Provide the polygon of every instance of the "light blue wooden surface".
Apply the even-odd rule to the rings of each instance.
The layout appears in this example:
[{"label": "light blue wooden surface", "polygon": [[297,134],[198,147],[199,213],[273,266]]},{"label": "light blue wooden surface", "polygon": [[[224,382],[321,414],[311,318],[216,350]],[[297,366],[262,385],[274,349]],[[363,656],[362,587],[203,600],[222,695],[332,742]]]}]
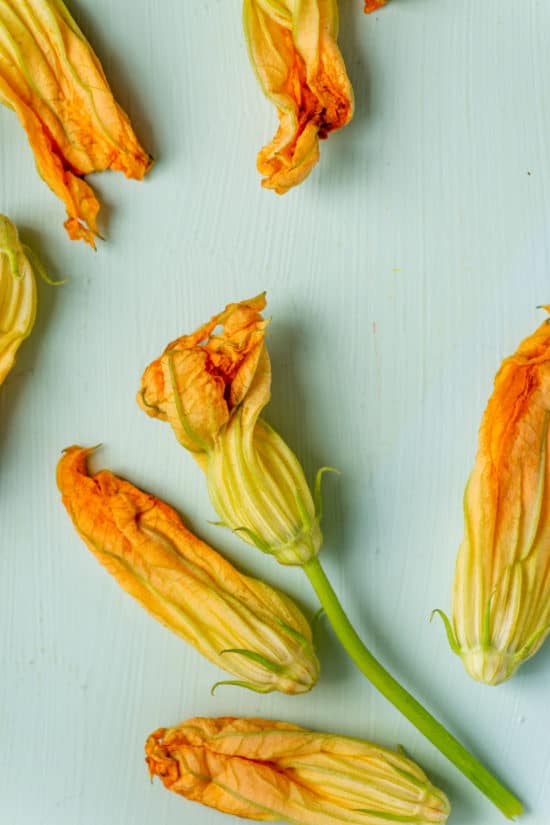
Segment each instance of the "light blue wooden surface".
[{"label": "light blue wooden surface", "polygon": [[319,643],[324,675],[315,691],[307,697],[259,696],[229,688],[208,694],[220,673],[146,615],[97,564],[74,533],[55,487],[55,465],[63,446],[104,442],[93,464],[108,467],[177,506],[197,532],[245,568],[281,586],[313,610],[316,604],[299,570],[281,569],[212,524],[213,514],[200,472],[166,427],[143,416],[134,401],[142,369],[174,336],[191,330],[228,302],[268,290],[274,396],[266,415],[294,447],[310,475],[323,463],[339,467],[342,476],[327,480],[324,560],[343,601],[373,650],[440,718],[526,800],[525,825],[546,825],[550,806],[550,648],[546,647],[509,683],[494,690],[474,684],[448,649],[441,626],[427,623],[432,607],[448,608],[455,553],[462,534],[461,495],[475,453],[477,428],[498,364],[542,320],[536,305],[550,302],[550,5],[544,0],[395,0],[383,11],[366,19],[359,0],[341,0],[341,43],[357,98],[354,122],[322,146],[322,161],[306,183],[282,199],[260,188],[254,155],[273,133],[276,120],[248,65],[237,2],[209,0],[147,2],[79,0],[70,7],[93,43],[117,95],[158,164],[143,184],[113,175],[95,176],[108,240],[94,253],[64,236],[62,206],[35,174],[30,148],[12,112],[0,110],[0,209],[18,223],[25,239],[41,253],[52,275],[71,279],[62,289],[39,284],[39,321],[0,397],[0,820],[7,825],[105,825],[191,822],[204,825],[236,821],[182,800],[148,782],[142,747],[148,732],[193,715],[260,715],[404,746],[452,798],[452,825],[497,825],[503,818],[353,670],[324,626]]}]

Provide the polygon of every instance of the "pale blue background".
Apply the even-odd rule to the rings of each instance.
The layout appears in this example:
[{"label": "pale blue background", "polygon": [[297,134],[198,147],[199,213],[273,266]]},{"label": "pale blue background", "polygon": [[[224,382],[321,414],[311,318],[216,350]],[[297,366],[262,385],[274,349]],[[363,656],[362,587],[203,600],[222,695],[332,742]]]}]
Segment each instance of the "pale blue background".
[{"label": "pale blue background", "polygon": [[55,465],[63,446],[104,442],[94,467],[107,466],[179,507],[195,529],[245,568],[279,584],[313,611],[315,602],[299,570],[283,569],[209,523],[214,517],[200,472],[166,427],[145,417],[133,401],[142,369],[174,336],[191,330],[228,302],[268,290],[274,397],[267,414],[302,459],[310,477],[320,464],[338,466],[341,478],[327,478],[324,561],[351,615],[377,655],[527,802],[525,825],[545,825],[550,807],[549,646],[508,684],[493,690],[473,683],[449,651],[441,625],[427,623],[432,607],[448,608],[455,553],[462,534],[461,497],[476,448],[476,431],[498,364],[543,318],[536,305],[550,301],[550,5],[544,0],[394,0],[378,15],[363,17],[361,0],[341,0],[341,44],[357,96],[354,122],[322,146],[322,161],[303,186],[282,198],[261,189],[254,156],[275,130],[276,120],[247,63],[238,2],[207,0],[146,2],[74,0],[70,8],[95,46],[116,93],[158,163],[144,184],[107,173],[92,180],[103,200],[102,225],[109,239],[94,253],[64,237],[62,206],[38,178],[24,134],[12,112],[0,110],[0,210],[13,218],[55,276],[71,279],[62,289],[39,284],[39,321],[0,397],[0,821],[8,825],[138,825],[186,822],[208,825],[236,820],[179,799],[148,781],[142,746],[149,731],[193,715],[261,715],[404,746],[452,797],[452,825],[496,825],[504,820],[348,663],[324,624],[319,645],[324,670],[317,689],[307,697],[259,696],[230,688],[208,695],[221,673],[143,612],[98,565],[72,530],[55,486]]}]

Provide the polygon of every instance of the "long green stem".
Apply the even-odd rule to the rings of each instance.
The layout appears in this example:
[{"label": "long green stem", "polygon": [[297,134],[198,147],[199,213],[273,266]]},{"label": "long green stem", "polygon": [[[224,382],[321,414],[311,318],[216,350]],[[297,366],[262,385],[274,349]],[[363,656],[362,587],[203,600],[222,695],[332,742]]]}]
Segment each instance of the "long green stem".
[{"label": "long green stem", "polygon": [[422,733],[483,793],[510,819],[522,813],[522,803],[504,786],[435,718],[406,690],[396,680],[378,661],[366,647],[351,624],[318,559],[314,558],[302,566],[312,585],[341,644],[359,669],[382,694]]}]

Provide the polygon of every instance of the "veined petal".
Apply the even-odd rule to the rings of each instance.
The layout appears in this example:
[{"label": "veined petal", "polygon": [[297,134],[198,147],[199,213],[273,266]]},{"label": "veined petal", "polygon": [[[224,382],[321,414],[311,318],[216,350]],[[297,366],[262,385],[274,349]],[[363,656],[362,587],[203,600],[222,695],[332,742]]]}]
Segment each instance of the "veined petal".
[{"label": "veined petal", "polygon": [[110,169],[122,171],[127,177],[141,179],[151,166],[152,160],[139,144],[127,116],[115,101],[97,57],[61,0],[0,0],[0,101],[16,112],[31,144],[39,173],[54,192],[65,204],[68,215],[65,225],[71,239],[82,239],[94,246],[99,205],[93,189],[81,178],[88,173]]},{"label": "veined petal", "polygon": [[274,139],[259,152],[257,165],[259,172],[264,176],[263,185],[281,194],[305,179],[319,159],[319,140],[327,137],[329,133],[346,125],[353,115],[353,92],[337,42],[338,28],[337,0],[244,0],[243,20],[250,58],[263,91],[277,108],[280,124]]},{"label": "veined petal", "polygon": [[[321,547],[320,510],[315,503],[299,461],[280,436],[260,416],[270,397],[271,366],[264,340],[267,323],[260,313],[266,305],[264,294],[254,299],[232,304],[191,335],[185,335],[168,345],[163,355],[145,370],[137,401],[148,415],[169,421],[181,445],[191,451],[206,474],[210,498],[224,525],[237,533],[242,539],[275,556],[281,564],[301,565],[315,556]],[[222,331],[216,335],[215,331],[220,325]]]},{"label": "veined petal", "polygon": [[389,822],[425,824],[446,822],[450,809],[446,795],[432,785],[424,773],[414,762],[402,755],[361,740],[310,731],[288,723],[259,719],[221,718],[217,719],[195,718],[170,729],[160,728],[148,738],[146,745],[147,762],[151,776],[159,776],[167,788],[189,799],[234,815],[262,821],[285,820],[298,825],[338,825],[345,823],[359,825],[385,825]]},{"label": "veined petal", "polygon": [[127,591],[154,616],[215,664],[234,675],[249,687],[262,692],[276,690],[291,694],[309,691],[317,681],[319,666],[313,648],[310,626],[296,605],[288,597],[264,583],[241,574],[220,555],[185,528],[176,512],[166,504],[107,471],[90,476],[86,465],[91,450],[71,446],[58,464],[57,481],[64,503],[78,533],[96,557]]},{"label": "veined petal", "polygon": [[550,470],[549,451],[550,393],[550,323],[544,322],[537,331],[522,343],[515,354],[505,359],[495,379],[494,389],[480,426],[478,456],[465,493],[465,536],[458,555],[453,594],[453,626],[460,653],[468,671],[475,678],[494,685],[511,676],[522,662],[537,651],[550,630]]},{"label": "veined petal", "polygon": [[278,562],[287,565],[301,565],[317,555],[322,542],[320,515],[317,511],[302,468],[297,458],[279,435],[261,417],[249,428],[238,413],[218,437],[215,447],[209,454],[206,472],[209,495],[213,505],[225,525],[236,532],[245,541],[274,556]]},{"label": "veined petal", "polygon": [[218,434],[229,421],[237,408],[241,408],[247,418],[256,416],[269,399],[271,375],[269,359],[263,343],[268,322],[260,314],[266,303],[264,294],[246,301],[231,304],[192,334],[182,336],[168,345],[162,355],[146,368],[137,398],[139,405],[148,415],[169,421],[180,443],[196,453],[208,452]]}]

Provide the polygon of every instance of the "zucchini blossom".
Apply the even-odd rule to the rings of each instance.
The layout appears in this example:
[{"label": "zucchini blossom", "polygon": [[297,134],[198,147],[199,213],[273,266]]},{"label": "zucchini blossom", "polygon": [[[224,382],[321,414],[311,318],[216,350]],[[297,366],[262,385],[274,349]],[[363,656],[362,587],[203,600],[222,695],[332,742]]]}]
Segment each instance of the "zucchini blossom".
[{"label": "zucchini blossom", "polygon": [[279,128],[273,140],[260,151],[257,161],[258,170],[264,178],[262,185],[282,194],[305,179],[319,159],[319,140],[327,137],[329,133],[346,125],[353,115],[353,93],[342,56],[337,46],[338,26],[338,6],[336,0],[311,0],[305,3],[294,0],[244,0],[243,19],[250,60],[263,91],[276,106],[279,118]]},{"label": "zucchini blossom", "polygon": [[206,475],[210,497],[224,525],[239,533],[244,540],[273,555],[283,564],[301,564],[316,555],[321,545],[319,475],[312,496],[299,461],[283,440],[260,416],[270,397],[271,374],[270,361],[264,342],[267,323],[260,314],[266,303],[264,294],[250,300],[231,304],[191,335],[185,335],[168,345],[163,354],[144,371],[138,402],[147,414],[170,423],[179,442],[193,453]]},{"label": "zucchini blossom", "polygon": [[98,58],[61,0],[4,0],[0,4],[0,102],[14,110],[27,134],[35,159],[38,172],[55,194],[64,202],[68,215],[65,226],[71,239],[83,239],[93,247],[97,228],[98,201],[92,189],[82,178],[89,173],[111,169],[122,171],[129,178],[141,179],[151,166],[152,160],[139,144],[127,116],[115,101]]},{"label": "zucchini blossom", "polygon": [[495,378],[494,389],[484,414],[479,433],[479,446],[473,471],[468,482],[464,498],[465,534],[458,553],[453,591],[452,624],[446,620],[450,645],[460,656],[468,673],[476,680],[493,685],[508,679],[522,663],[538,651],[550,631],[550,443],[549,436],[550,406],[550,324],[546,320],[534,333],[523,341],[516,352],[504,360]]},{"label": "zucchini blossom", "polygon": [[450,812],[450,805],[444,793],[433,786],[422,770],[406,756],[358,739],[310,731],[288,723],[259,719],[233,718],[193,718],[171,729],[160,728],[148,738],[146,745],[147,762],[151,776],[159,776],[166,788],[187,798],[235,816],[264,821],[286,820],[297,825],[340,825],[344,823],[359,825],[382,825],[407,822],[422,825],[445,823]]},{"label": "zucchini blossom", "polygon": [[290,598],[260,581],[243,575],[214,550],[200,540],[184,526],[176,512],[163,502],[107,471],[102,471],[93,476],[88,475],[87,460],[91,450],[74,446],[66,450],[58,465],[57,480],[64,504],[78,533],[96,557],[127,591],[158,620],[194,647],[213,663],[234,675],[238,679],[222,684],[235,684],[264,693],[277,690],[290,695],[310,691],[318,678],[319,666],[313,649],[311,629],[306,619]]}]

